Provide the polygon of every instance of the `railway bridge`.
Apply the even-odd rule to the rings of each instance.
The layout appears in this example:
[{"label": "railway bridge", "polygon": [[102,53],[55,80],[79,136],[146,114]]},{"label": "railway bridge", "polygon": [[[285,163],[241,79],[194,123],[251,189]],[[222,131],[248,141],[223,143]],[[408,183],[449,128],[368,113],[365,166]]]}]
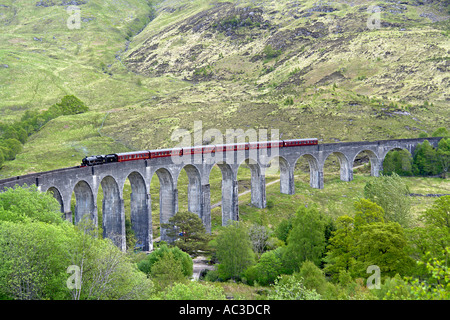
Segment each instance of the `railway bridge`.
[{"label": "railway bridge", "polygon": [[[61,205],[61,211],[67,219],[76,223],[87,214],[98,227],[97,197],[101,185],[103,191],[102,214],[103,236],[112,239],[119,248],[125,250],[126,243],[125,228],[124,186],[128,178],[132,189],[130,202],[132,228],[138,243],[145,251],[152,250],[153,244],[150,183],[155,173],[160,180],[160,224],[166,223],[178,210],[178,178],[183,169],[188,177],[188,210],[199,215],[209,233],[211,231],[210,174],[213,167],[218,165],[222,174],[222,221],[224,225],[230,220],[239,220],[237,172],[240,166],[245,162],[251,170],[251,202],[254,207],[266,208],[265,173],[274,161],[278,162],[280,170],[280,192],[284,194],[295,194],[294,169],[300,158],[304,157],[309,164],[311,188],[324,189],[323,169],[326,159],[333,154],[339,159],[341,180],[350,182],[353,178],[353,165],[355,158],[363,151],[370,157],[372,176],[378,176],[382,169],[383,160],[388,152],[395,149],[405,149],[412,154],[418,144],[427,139],[435,148],[441,138],[422,138],[420,139],[405,139],[322,144],[305,146],[252,150],[227,151],[210,154],[198,154],[186,155],[179,158],[168,157],[117,163],[109,163],[97,166],[68,168],[16,177],[0,180],[0,191],[5,188],[25,185],[36,185],[41,192],[51,192]],[[75,210],[71,211],[71,202],[73,193],[76,201]],[[165,230],[161,227],[161,240],[168,240]]]}]

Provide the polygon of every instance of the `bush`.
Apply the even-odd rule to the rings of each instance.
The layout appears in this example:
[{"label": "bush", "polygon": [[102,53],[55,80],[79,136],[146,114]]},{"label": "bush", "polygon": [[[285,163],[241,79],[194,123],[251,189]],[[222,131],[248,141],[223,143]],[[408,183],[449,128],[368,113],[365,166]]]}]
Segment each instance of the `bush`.
[{"label": "bush", "polygon": [[216,286],[208,284],[202,284],[198,282],[190,282],[185,284],[183,283],[176,283],[171,287],[163,294],[163,298],[167,300],[225,300],[226,298],[223,288]]},{"label": "bush", "polygon": [[276,279],[271,291],[268,296],[269,300],[320,300],[321,296],[313,289],[307,289],[304,284],[302,278],[292,275],[283,275]]},{"label": "bush", "polygon": [[266,286],[270,284],[273,284],[276,279],[282,272],[282,265],[281,258],[277,255],[275,251],[268,251],[263,254],[257,264],[248,268],[245,273],[245,277],[247,278],[248,284],[253,285],[257,282],[259,285]]},{"label": "bush", "polygon": [[281,50],[276,50],[269,44],[270,45],[266,45],[263,51],[267,59],[270,59],[278,57],[282,53]]},{"label": "bush", "polygon": [[146,259],[139,262],[138,265],[139,270],[140,270],[148,275],[152,275],[152,271],[153,265],[163,258],[165,255],[171,254],[175,260],[179,262],[181,266],[182,273],[184,277],[188,277],[192,276],[193,272],[193,262],[191,257],[186,253],[182,251],[177,247],[169,248],[166,244],[162,244],[159,249],[155,250],[148,255]]}]

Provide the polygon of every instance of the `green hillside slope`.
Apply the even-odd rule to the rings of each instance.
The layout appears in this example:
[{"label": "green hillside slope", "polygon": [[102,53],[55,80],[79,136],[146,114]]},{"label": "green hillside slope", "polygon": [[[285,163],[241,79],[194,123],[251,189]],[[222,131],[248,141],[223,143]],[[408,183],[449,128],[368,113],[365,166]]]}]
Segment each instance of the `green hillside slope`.
[{"label": "green hillside slope", "polygon": [[[143,0],[77,1],[81,14],[81,29],[68,29],[68,1],[60,0],[18,2],[2,0],[0,4],[0,115],[3,122],[17,120],[27,109],[44,110],[67,94],[74,94],[88,105],[91,111],[79,116],[61,117],[48,123],[41,131],[30,139],[17,159],[5,164],[0,175],[7,176],[77,164],[83,155],[139,149],[175,146],[171,136],[175,129],[193,130],[195,121],[202,121],[203,130],[214,128],[225,134],[226,129],[277,129],[282,138],[317,137],[323,142],[348,141],[416,137],[422,132],[432,133],[437,127],[448,126],[450,93],[449,87],[450,53],[449,24],[449,1],[299,1],[247,0],[225,1],[173,0],[148,2]],[[369,28],[368,24],[377,14],[367,9],[375,4],[381,10],[379,28]],[[48,153],[58,161],[44,161]]]}]

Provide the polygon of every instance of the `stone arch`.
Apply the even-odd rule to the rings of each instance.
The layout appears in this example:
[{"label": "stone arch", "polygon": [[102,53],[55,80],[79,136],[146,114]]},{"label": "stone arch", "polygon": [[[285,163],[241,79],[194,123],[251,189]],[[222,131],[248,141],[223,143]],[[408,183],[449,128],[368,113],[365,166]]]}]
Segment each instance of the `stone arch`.
[{"label": "stone arch", "polygon": [[340,167],[340,180],[348,182],[353,180],[353,174],[352,165],[347,157],[344,153],[339,152],[335,151],[337,152],[332,152],[327,155],[324,158],[324,164],[327,159],[332,155],[336,155],[338,159]]},{"label": "stone arch", "polygon": [[122,199],[117,181],[111,176],[107,176],[102,179],[101,184],[103,192],[102,211],[102,217],[103,237],[110,239],[124,252],[126,249],[124,204]]},{"label": "stone arch", "polygon": [[293,194],[294,190],[293,179],[293,173],[288,162],[284,157],[280,156],[276,156],[269,160],[269,166],[266,170],[266,173],[276,170],[280,172],[280,192],[284,194]]},{"label": "stone arch", "polygon": [[314,156],[310,154],[303,154],[297,158],[292,168],[291,167],[292,175],[296,165],[298,163],[300,159],[305,158],[307,161],[309,166],[310,176],[310,186],[313,188],[322,189],[323,187],[323,170],[319,163],[318,159]]},{"label": "stone arch", "polygon": [[383,172],[384,167],[384,163],[385,159],[389,152],[394,151],[406,151],[411,157],[411,158],[413,157],[413,153],[407,148],[404,146],[394,146],[390,147],[386,147],[384,151],[379,159],[379,164],[378,169],[379,173]]},{"label": "stone arch", "polygon": [[83,180],[78,182],[75,186],[73,191],[75,195],[76,204],[74,212],[75,224],[78,224],[83,217],[87,216],[93,221],[95,226],[99,225],[98,224],[98,220],[94,198],[94,195],[90,185],[85,181]]},{"label": "stone arch", "polygon": [[365,149],[360,151],[353,157],[353,158],[351,162],[352,168],[356,158],[359,155],[363,152],[364,152],[368,155],[371,167],[371,176],[373,176],[378,177],[379,175],[380,161],[376,153],[373,151],[369,149]]},{"label": "stone arch", "polygon": [[[176,212],[177,208],[177,202],[178,200],[177,191],[174,186],[174,180],[170,171],[165,168],[160,168],[155,172],[158,177],[160,184],[160,195],[159,199],[160,205],[160,225],[168,223],[170,218],[174,216]],[[161,241],[170,241],[166,233],[166,229],[161,227]]]},{"label": "stone arch", "polygon": [[191,164],[187,164],[183,168],[187,174],[188,178],[188,195],[187,193],[188,201],[188,211],[197,214],[203,221],[201,201],[202,194],[201,193],[201,176],[199,171],[196,166]]},{"label": "stone arch", "polygon": [[60,209],[61,213],[64,213],[64,202],[61,194],[57,187],[50,187],[47,191],[47,193],[52,194],[55,199],[57,200],[60,205]]},{"label": "stone arch", "polygon": [[131,225],[136,238],[136,247],[140,248],[144,251],[149,251],[152,246],[151,212],[150,199],[145,181],[142,175],[137,172],[132,172],[127,177],[130,182],[131,188],[130,201]]},{"label": "stone arch", "polygon": [[382,164],[387,154],[391,151],[400,150],[404,150],[408,152],[412,157],[413,155],[409,149],[404,146],[391,146],[389,147],[385,147],[385,150],[384,148],[383,152],[380,157],[380,161]]},{"label": "stone arch", "polygon": [[266,208],[265,176],[263,170],[257,161],[251,158],[245,158],[239,165],[235,173],[236,175],[236,181],[237,179],[237,175],[239,168],[243,163],[247,164],[250,169],[251,173],[251,204],[258,208]]},{"label": "stone arch", "polygon": [[[222,224],[223,226],[227,225],[231,221],[239,221],[238,192],[238,186],[232,166],[226,162],[220,161],[214,164],[220,169],[222,177],[221,184],[221,200],[220,204],[221,208]],[[210,177],[212,169],[215,166],[212,166],[208,176]]]}]

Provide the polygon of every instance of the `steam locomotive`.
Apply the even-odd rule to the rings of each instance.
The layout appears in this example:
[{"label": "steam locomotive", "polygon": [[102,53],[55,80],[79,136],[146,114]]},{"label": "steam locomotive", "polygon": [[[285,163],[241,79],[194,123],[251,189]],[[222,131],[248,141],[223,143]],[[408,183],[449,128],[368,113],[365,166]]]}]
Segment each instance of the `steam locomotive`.
[{"label": "steam locomotive", "polygon": [[318,144],[318,138],[312,138],[310,139],[305,139],[283,140],[275,141],[255,142],[231,144],[212,145],[167,149],[163,149],[114,154],[93,156],[85,157],[82,161],[81,167],[100,165],[105,163],[122,162],[141,160],[167,157],[188,155],[197,154],[209,154],[219,152],[235,151],[259,149],[264,149],[316,145]]}]

